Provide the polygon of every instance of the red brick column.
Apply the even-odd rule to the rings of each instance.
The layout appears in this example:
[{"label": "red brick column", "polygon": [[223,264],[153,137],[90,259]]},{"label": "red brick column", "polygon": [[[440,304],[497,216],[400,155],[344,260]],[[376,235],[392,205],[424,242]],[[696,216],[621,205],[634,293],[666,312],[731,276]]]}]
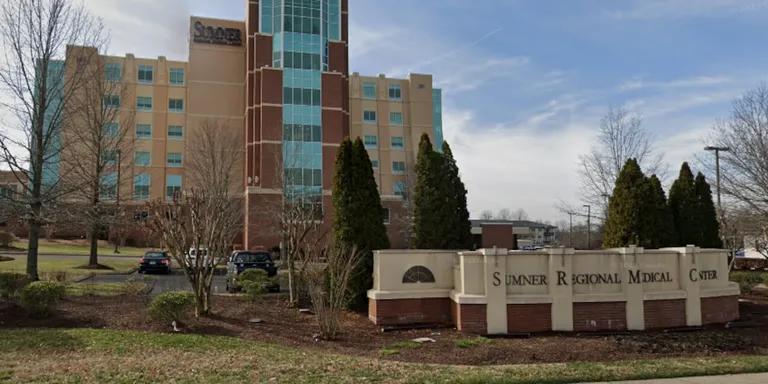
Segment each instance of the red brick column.
[{"label": "red brick column", "polygon": [[673,299],[671,300],[648,300],[644,301],[644,313],[645,329],[670,328],[686,326],[686,314],[685,299]]},{"label": "red brick column", "polygon": [[620,302],[582,302],[573,304],[573,320],[574,331],[611,331],[626,330],[627,326],[626,321],[626,303],[622,301]]},{"label": "red brick column", "polygon": [[723,296],[719,297],[715,297],[701,298],[702,324],[711,324],[724,323],[736,320],[739,318],[739,313],[738,296]]},{"label": "red brick column", "polygon": [[454,324],[459,331],[477,334],[483,334],[487,333],[486,311],[486,304],[458,304],[452,301],[451,302],[451,314]]},{"label": "red brick column", "polygon": [[369,299],[369,319],[378,325],[398,325],[421,324],[451,324],[451,309],[450,305],[451,301],[449,298],[417,298],[415,299],[391,299],[379,300]]},{"label": "red brick column", "polygon": [[507,304],[507,328],[509,333],[522,332],[544,332],[552,330],[551,304]]}]

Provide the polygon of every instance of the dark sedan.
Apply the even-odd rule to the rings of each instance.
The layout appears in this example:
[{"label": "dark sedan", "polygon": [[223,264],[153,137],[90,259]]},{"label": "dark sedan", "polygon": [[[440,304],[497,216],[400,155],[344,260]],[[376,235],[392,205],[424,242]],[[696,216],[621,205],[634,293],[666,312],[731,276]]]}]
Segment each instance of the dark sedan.
[{"label": "dark sedan", "polygon": [[146,253],[140,260],[138,273],[151,273],[153,272],[158,273],[171,274],[171,259],[167,252],[161,251],[151,251]]},{"label": "dark sedan", "polygon": [[[277,268],[268,251],[234,251],[230,257],[227,264],[227,291],[234,292],[237,288],[237,278],[239,274],[248,269],[261,269],[267,272],[268,277],[273,277],[277,275]],[[279,290],[279,284],[275,287],[270,287],[270,290]]]}]

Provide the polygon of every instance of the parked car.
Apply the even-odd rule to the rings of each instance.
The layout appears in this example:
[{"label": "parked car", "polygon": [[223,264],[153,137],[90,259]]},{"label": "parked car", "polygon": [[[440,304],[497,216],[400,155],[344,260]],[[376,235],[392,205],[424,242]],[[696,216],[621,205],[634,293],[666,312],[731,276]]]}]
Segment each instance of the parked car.
[{"label": "parked car", "polygon": [[171,274],[171,259],[168,253],[164,251],[149,251],[140,259],[138,272],[141,273],[158,272],[160,273]]},{"label": "parked car", "polygon": [[189,262],[191,266],[196,266],[198,256],[203,258],[203,265],[206,263],[212,264],[214,262],[213,258],[209,257],[207,248],[200,248],[196,249],[191,247],[187,252],[186,257]]},{"label": "parked car", "polygon": [[[277,268],[269,252],[261,250],[253,251],[244,251],[234,251],[229,258],[227,264],[226,288],[228,292],[235,292],[238,290],[237,279],[240,273],[249,269],[261,269],[267,272],[267,277],[275,277],[277,274]],[[270,291],[275,292],[279,291],[279,284],[276,283],[269,287]]]}]

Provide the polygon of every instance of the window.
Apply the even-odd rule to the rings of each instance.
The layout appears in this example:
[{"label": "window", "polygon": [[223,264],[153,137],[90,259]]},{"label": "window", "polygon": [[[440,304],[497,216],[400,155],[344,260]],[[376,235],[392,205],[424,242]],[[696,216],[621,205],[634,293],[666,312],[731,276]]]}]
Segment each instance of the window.
[{"label": "window", "polygon": [[152,97],[146,96],[137,96],[137,110],[150,111],[152,110]]},{"label": "window", "polygon": [[115,199],[117,190],[117,175],[113,172],[102,175],[101,180],[100,193],[100,197],[104,199]]},{"label": "window", "polygon": [[390,84],[389,89],[389,99],[396,100],[400,100],[401,98],[401,88],[399,84]]},{"label": "window", "polygon": [[151,179],[149,174],[139,174],[134,177],[134,189],[133,198],[136,200],[145,200],[149,199],[150,185],[150,181]]},{"label": "window", "polygon": [[183,100],[181,99],[169,99],[169,108],[168,106],[169,111],[174,112],[183,112],[184,108],[183,107]]},{"label": "window", "polygon": [[167,156],[167,166],[170,167],[181,167],[182,165],[182,154],[180,153],[168,153]]},{"label": "window", "polygon": [[383,208],[383,220],[384,224],[389,224],[390,222],[390,210],[387,208]]},{"label": "window", "polygon": [[404,147],[404,141],[402,136],[395,136],[391,137],[391,147],[394,149],[403,149]]},{"label": "window", "polygon": [[120,63],[105,63],[105,79],[109,81],[120,81],[122,77],[122,67]]},{"label": "window", "polygon": [[140,139],[150,139],[152,136],[152,130],[151,125],[147,124],[137,124],[136,131],[136,137]]},{"label": "window", "polygon": [[117,164],[118,156],[118,155],[117,151],[113,150],[105,150],[102,156],[103,156],[103,161],[105,165],[111,165],[109,166],[115,165]]},{"label": "window", "polygon": [[397,125],[402,125],[403,123],[402,113],[400,112],[390,112],[389,118],[390,124]]},{"label": "window", "polygon": [[153,66],[149,65],[140,64],[138,67],[138,81],[142,83],[152,83],[153,81]]},{"label": "window", "polygon": [[392,164],[392,169],[393,173],[400,174],[404,173],[405,171],[405,162],[401,161],[393,161]]},{"label": "window", "polygon": [[379,167],[379,161],[377,160],[371,160],[372,168],[376,169],[377,168]]},{"label": "window", "polygon": [[414,266],[407,270],[403,276],[402,283],[434,283],[435,279],[433,273],[427,268],[423,266]]},{"label": "window", "polygon": [[104,107],[107,108],[119,108],[120,106],[120,96],[118,95],[105,95],[104,98]]},{"label": "window", "polygon": [[377,136],[373,135],[365,135],[364,138],[364,144],[366,148],[376,148],[378,144],[378,140]]},{"label": "window", "polygon": [[168,127],[168,138],[171,139],[182,139],[183,137],[183,127],[181,126],[175,125],[171,125],[169,126]]},{"label": "window", "polygon": [[363,114],[363,118],[364,122],[371,122],[375,123],[376,121],[376,112],[374,111],[370,111],[366,110]]},{"label": "window", "polygon": [[144,151],[138,151],[134,153],[134,164],[137,166],[142,167],[146,167],[150,166],[151,162],[151,156],[150,152]]},{"label": "window", "polygon": [[364,82],[363,85],[363,98],[370,99],[376,99],[376,84],[372,82]]},{"label": "window", "polygon": [[13,185],[0,185],[0,199],[7,198],[5,199],[10,199],[16,192],[16,187]]},{"label": "window", "polygon": [[119,125],[118,123],[110,122],[112,123],[108,123],[104,124],[103,129],[103,134],[108,137],[113,137],[113,138],[117,136],[119,131]]},{"label": "window", "polygon": [[166,198],[171,201],[175,197],[179,197],[181,193],[182,187],[182,175],[166,175]]},{"label": "window", "polygon": [[394,183],[394,185],[393,189],[394,195],[404,197],[406,192],[406,186],[405,182],[401,181],[398,181]]},{"label": "window", "polygon": [[169,76],[170,84],[175,85],[183,85],[184,83],[184,69],[182,68],[171,68],[169,74]]}]

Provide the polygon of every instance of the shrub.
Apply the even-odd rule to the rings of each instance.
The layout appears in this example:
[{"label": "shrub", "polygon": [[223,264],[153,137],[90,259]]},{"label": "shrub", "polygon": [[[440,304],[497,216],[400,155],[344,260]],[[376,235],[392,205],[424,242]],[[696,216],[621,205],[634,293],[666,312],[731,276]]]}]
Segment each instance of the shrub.
[{"label": "shrub", "polygon": [[269,278],[266,271],[259,269],[247,269],[237,276],[237,285],[252,299],[254,299],[268,291],[270,286],[274,283],[273,279]]},{"label": "shrub", "polygon": [[0,298],[6,298],[6,299],[14,297],[19,291],[31,282],[31,281],[26,274],[16,273],[4,272],[0,274]]},{"label": "shrub", "polygon": [[740,271],[732,271],[730,274],[730,280],[738,283],[740,287],[741,293],[749,293],[752,289],[755,286],[762,283],[768,283],[768,275],[760,272]]},{"label": "shrub", "polygon": [[0,248],[11,248],[14,242],[17,240],[14,234],[9,232],[4,231],[0,231]]},{"label": "shrub", "polygon": [[41,317],[49,317],[55,306],[65,293],[65,286],[57,282],[45,281],[35,281],[21,289],[19,293],[19,304],[30,316]]},{"label": "shrub", "polygon": [[168,322],[174,321],[181,322],[186,316],[190,310],[194,307],[195,301],[195,297],[193,293],[184,291],[171,291],[159,295],[154,298],[150,304],[149,309],[149,315],[151,319],[159,321]]}]

